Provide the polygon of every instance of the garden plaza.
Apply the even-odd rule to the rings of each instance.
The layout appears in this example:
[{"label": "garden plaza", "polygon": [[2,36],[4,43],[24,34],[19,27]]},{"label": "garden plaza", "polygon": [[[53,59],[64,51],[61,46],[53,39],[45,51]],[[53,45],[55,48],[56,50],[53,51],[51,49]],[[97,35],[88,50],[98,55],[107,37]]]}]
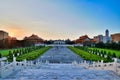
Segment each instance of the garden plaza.
[{"label": "garden plaza", "polygon": [[[116,73],[114,69],[116,69],[116,62],[111,63],[107,64],[105,64],[108,68],[104,68],[103,70],[103,62],[98,62],[90,65],[90,62],[88,61],[86,61],[81,58],[66,47],[64,46],[54,46],[46,52],[41,56],[38,58],[32,61],[27,61],[25,60],[21,62],[17,62],[15,57],[13,61],[13,62],[9,64],[7,63],[1,62],[2,64],[1,68],[3,66],[5,67],[0,70],[4,69],[2,73],[1,71],[1,79],[4,80],[119,80],[120,78]],[[113,68],[111,69],[107,69],[109,68]]]}]

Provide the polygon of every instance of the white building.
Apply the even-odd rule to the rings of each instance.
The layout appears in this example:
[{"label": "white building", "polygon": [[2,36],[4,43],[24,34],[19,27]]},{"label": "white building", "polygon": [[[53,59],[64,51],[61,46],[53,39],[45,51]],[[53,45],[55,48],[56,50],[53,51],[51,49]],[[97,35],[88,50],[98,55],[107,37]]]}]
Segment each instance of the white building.
[{"label": "white building", "polygon": [[108,28],[105,32],[105,36],[101,35],[95,36],[94,39],[97,43],[102,42],[104,43],[111,42],[111,37],[109,35],[109,31]]},{"label": "white building", "polygon": [[65,44],[65,41],[63,40],[56,40],[55,39],[54,44]]}]

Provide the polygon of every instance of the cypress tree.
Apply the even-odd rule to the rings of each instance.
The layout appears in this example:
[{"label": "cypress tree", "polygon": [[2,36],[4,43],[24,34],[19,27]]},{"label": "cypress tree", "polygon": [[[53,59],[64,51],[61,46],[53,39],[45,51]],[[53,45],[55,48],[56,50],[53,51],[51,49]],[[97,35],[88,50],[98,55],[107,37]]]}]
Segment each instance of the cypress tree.
[{"label": "cypress tree", "polygon": [[116,57],[116,54],[114,53],[113,52],[113,57],[117,58]]},{"label": "cypress tree", "polygon": [[2,58],[2,54],[0,52],[0,58]]}]

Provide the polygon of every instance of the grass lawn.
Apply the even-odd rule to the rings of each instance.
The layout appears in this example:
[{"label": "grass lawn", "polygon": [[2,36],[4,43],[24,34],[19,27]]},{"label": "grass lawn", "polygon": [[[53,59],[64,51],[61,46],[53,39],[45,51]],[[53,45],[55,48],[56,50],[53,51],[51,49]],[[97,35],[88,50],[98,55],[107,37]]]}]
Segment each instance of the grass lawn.
[{"label": "grass lawn", "polygon": [[84,59],[87,60],[97,61],[104,60],[104,62],[108,62],[108,60],[107,59],[94,54],[91,54],[87,52],[77,48],[73,47],[68,47],[69,49]]},{"label": "grass lawn", "polygon": [[44,53],[52,47],[44,47],[39,49],[26,54],[24,54],[20,56],[17,57],[17,61],[21,61],[25,59],[29,60],[33,60],[37,58]]},{"label": "grass lawn", "polygon": [[0,50],[0,53],[3,55],[1,56],[5,56],[4,57],[9,55],[9,51],[13,52],[15,50],[24,49],[26,48],[17,48],[13,49],[10,49]]},{"label": "grass lawn", "polygon": [[93,49],[91,50],[96,49],[100,51],[106,51],[107,55],[108,53],[109,52],[110,52],[112,56],[113,53],[115,53],[117,57],[120,57],[120,51],[107,49],[95,48],[90,48],[88,49]]}]

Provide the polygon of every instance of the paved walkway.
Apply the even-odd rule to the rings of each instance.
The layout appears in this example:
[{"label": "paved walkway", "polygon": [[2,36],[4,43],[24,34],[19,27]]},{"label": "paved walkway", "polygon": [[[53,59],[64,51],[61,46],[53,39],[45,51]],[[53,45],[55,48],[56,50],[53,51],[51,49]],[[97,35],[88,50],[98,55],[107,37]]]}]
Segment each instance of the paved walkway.
[{"label": "paved walkway", "polygon": [[44,62],[47,60],[48,61],[51,63],[73,63],[71,62],[76,61],[80,62],[82,59],[77,55],[68,49],[68,48],[62,46],[56,47],[58,46],[54,47],[48,51],[36,60],[40,60]]}]

